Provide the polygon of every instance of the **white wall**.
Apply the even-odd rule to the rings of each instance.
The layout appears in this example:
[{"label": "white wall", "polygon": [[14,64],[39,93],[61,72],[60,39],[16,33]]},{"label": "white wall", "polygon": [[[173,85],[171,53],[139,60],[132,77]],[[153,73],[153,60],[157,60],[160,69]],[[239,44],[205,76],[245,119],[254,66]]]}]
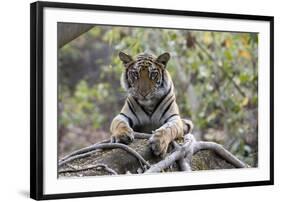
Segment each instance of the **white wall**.
[{"label": "white wall", "polygon": [[[29,6],[30,0],[14,0],[10,1],[6,0],[1,2],[0,11],[1,18],[0,43],[0,130],[0,158],[0,201],[23,201],[28,200],[29,184]],[[196,0],[192,1],[182,0],[130,0],[92,0],[76,1],[72,0],[72,2],[142,7],[150,7],[202,11],[221,12],[264,15],[275,15],[275,108],[275,154],[276,158],[275,175],[275,186],[268,186],[224,189],[166,193],[148,194],[124,196],[104,197],[94,198],[74,199],[68,200],[85,201],[122,201],[126,200],[141,201],[170,201],[174,200],[197,201],[256,201],[264,201],[277,198],[281,194],[280,157],[281,137],[280,139],[281,125],[278,120],[281,120],[281,107],[277,103],[281,102],[281,97],[279,87],[281,84],[280,73],[281,59],[280,61],[281,43],[280,39],[281,33],[281,16],[280,7],[277,0],[273,1],[257,0],[253,1],[237,0],[228,1],[224,0]]]}]

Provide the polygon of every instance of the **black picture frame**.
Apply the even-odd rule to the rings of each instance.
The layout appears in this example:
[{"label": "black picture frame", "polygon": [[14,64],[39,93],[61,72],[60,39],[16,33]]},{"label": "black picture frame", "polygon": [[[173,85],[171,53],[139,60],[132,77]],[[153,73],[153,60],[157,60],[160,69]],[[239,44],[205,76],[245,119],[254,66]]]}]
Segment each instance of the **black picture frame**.
[{"label": "black picture frame", "polygon": [[[274,65],[274,17],[270,16],[248,15],[222,13],[175,10],[159,9],[143,8],[97,5],[51,2],[35,2],[30,5],[30,60],[31,64],[30,79],[30,91],[31,95],[30,100],[30,183],[30,197],[37,200],[70,198],[115,195],[130,194],[177,191],[223,188],[232,187],[240,187],[266,185],[274,185],[274,120]],[[43,25],[44,21],[43,8],[52,8],[71,9],[90,10],[111,11],[135,13],[160,14],[169,15],[203,17],[233,19],[243,20],[266,21],[270,23],[270,108],[270,179],[265,181],[259,181],[235,183],[228,183],[186,186],[145,188],[141,189],[119,190],[105,191],[53,194],[44,195],[43,188],[43,130],[44,126],[43,121],[44,90],[43,85],[43,30]]]}]

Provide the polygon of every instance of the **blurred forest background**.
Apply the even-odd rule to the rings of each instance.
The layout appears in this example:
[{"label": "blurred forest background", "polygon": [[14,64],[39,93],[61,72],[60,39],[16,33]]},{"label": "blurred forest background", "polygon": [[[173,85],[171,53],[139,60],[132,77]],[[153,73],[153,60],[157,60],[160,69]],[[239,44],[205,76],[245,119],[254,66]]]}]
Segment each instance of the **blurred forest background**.
[{"label": "blurred forest background", "polygon": [[59,123],[58,121],[59,158],[74,150],[93,144],[109,137],[109,128],[111,121],[120,111],[124,103],[126,94],[120,85],[120,77],[124,68],[118,57],[119,50],[134,56],[142,52],[148,52],[157,55],[168,51],[172,56],[168,64],[168,70],[171,74],[175,87],[177,100],[182,118],[190,118],[195,125],[194,134],[198,139],[218,142],[246,163],[252,166],[258,166],[258,48],[258,35],[254,33],[236,33],[165,29],[107,26],[94,26],[90,30],[59,49],[58,58],[58,78],[59,82],[58,107]]}]

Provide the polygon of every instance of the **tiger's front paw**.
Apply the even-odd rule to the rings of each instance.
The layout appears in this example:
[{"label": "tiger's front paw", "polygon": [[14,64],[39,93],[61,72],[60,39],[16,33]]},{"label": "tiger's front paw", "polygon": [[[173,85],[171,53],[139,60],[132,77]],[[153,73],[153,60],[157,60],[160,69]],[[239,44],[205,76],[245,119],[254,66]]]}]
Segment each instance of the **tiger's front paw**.
[{"label": "tiger's front paw", "polygon": [[126,125],[121,123],[113,132],[112,130],[111,142],[114,143],[122,143],[127,144],[131,143],[134,139],[133,129]]},{"label": "tiger's front paw", "polygon": [[194,126],[192,121],[187,119],[182,119],[183,127],[184,134],[192,133],[193,128]]},{"label": "tiger's front paw", "polygon": [[164,157],[167,152],[168,147],[170,142],[170,133],[169,135],[170,130],[169,129],[165,129],[161,128],[155,131],[152,136],[149,140],[150,145],[153,152],[156,156],[162,155],[160,156]]}]

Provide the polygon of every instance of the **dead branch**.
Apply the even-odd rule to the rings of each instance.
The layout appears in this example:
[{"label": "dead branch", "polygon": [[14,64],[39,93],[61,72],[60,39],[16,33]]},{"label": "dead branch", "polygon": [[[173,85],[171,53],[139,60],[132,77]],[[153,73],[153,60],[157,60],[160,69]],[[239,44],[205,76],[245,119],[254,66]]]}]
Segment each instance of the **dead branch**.
[{"label": "dead branch", "polygon": [[[87,156],[92,154],[93,152],[97,152],[94,150],[103,149],[113,149],[118,148],[122,149],[132,155],[138,159],[142,167],[143,165],[143,164],[149,167],[150,167],[150,164],[138,153],[134,150],[128,146],[124,144],[116,143],[103,143],[99,144],[96,144],[85,149],[83,150],[87,153],[81,153],[81,150],[78,150],[80,151],[76,153],[79,155],[73,155],[69,158],[64,158],[65,160],[59,162],[59,166],[61,166],[70,161],[74,160],[78,158],[81,158],[81,154],[82,155],[86,155]],[[82,157],[86,157],[84,156],[82,156]]]},{"label": "dead branch", "polygon": [[181,146],[179,146],[175,143],[173,144],[178,146],[172,154],[171,154],[156,164],[152,165],[146,172],[147,173],[159,172],[171,166],[175,162],[180,160],[181,164],[181,167],[185,168],[183,169],[188,169],[188,165],[186,165],[187,163],[184,159],[187,155],[189,153],[193,153],[193,149],[195,140],[193,136],[194,135],[188,134],[187,133],[184,144]]},{"label": "dead branch", "polygon": [[90,24],[85,24],[67,23],[58,23],[58,48],[61,48],[68,43],[82,34],[86,32],[92,28],[94,26]]},{"label": "dead branch", "polygon": [[189,167],[190,167],[188,162],[190,162],[192,158],[192,156],[201,150],[211,150],[213,151],[234,166],[234,167],[239,168],[244,168],[248,166],[245,164],[232,154],[224,148],[223,147],[223,146],[213,142],[208,142],[196,141],[193,135],[188,133],[185,137],[185,141],[183,145],[181,146],[180,146],[175,143],[174,143],[176,150],[171,154],[161,161],[156,164],[152,165],[146,172],[147,173],[160,172],[165,169],[166,169],[174,163],[174,162],[179,161],[180,167],[182,171],[190,171]]},{"label": "dead branch", "polygon": [[241,161],[227,150],[221,145],[213,142],[207,142],[199,141],[199,143],[198,141],[194,147],[194,154],[199,151],[202,150],[212,150],[223,158],[227,161],[233,165],[237,168],[244,168],[249,166],[247,165]]},{"label": "dead branch", "polygon": [[92,166],[79,169],[77,169],[72,167],[72,169],[67,169],[59,171],[60,174],[65,173],[77,172],[84,171],[92,169],[103,169],[109,173],[114,175],[118,175],[118,173],[112,169],[110,168],[106,165],[102,164],[97,164],[99,165],[94,165]]},{"label": "dead branch", "polygon": [[[148,173],[161,172],[168,169],[175,171],[189,171],[201,169],[232,168],[234,167],[239,168],[247,167],[247,165],[241,161],[227,150],[217,143],[209,142],[196,141],[192,134],[185,135],[184,142],[180,144],[173,140],[173,149],[164,159],[154,156],[151,152],[148,141],[152,134],[135,133],[135,141],[129,145],[130,146],[118,143],[110,143],[110,140],[106,140],[88,147],[75,151],[61,159],[59,162],[59,176],[68,176],[75,175],[79,176],[88,175],[106,175],[109,173],[113,174],[114,172],[119,174],[134,173]],[[106,165],[101,169],[95,169],[100,165]],[[70,164],[71,170],[66,168]],[[197,166],[199,165],[204,165],[203,167]]]},{"label": "dead branch", "polygon": [[[89,156],[93,150],[97,150],[97,147],[95,146],[105,143],[109,143],[111,142],[110,139],[107,139],[95,144],[88,147],[83,148],[75,151],[71,153],[60,159],[59,163],[59,167],[60,166],[70,161],[74,160],[78,158],[81,158]],[[151,134],[148,134],[136,132],[134,134],[134,138],[137,139],[149,139],[151,136]],[[74,158],[71,158],[72,157]]]}]

